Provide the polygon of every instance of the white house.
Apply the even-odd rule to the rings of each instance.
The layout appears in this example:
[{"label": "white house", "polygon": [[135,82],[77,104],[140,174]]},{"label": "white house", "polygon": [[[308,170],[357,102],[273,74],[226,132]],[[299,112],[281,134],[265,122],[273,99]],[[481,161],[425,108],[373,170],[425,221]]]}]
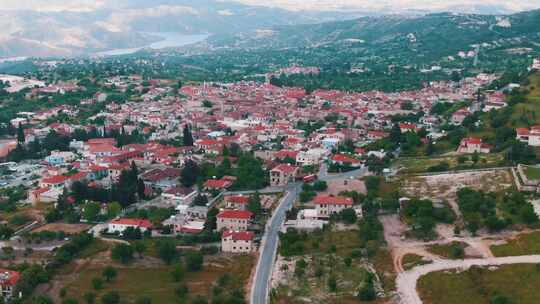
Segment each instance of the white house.
[{"label": "white house", "polygon": [[540,126],[532,126],[531,129],[523,128],[517,128],[516,131],[516,139],[522,142],[526,143],[531,146],[540,146]]},{"label": "white house", "polygon": [[174,205],[190,205],[193,200],[197,194],[197,191],[192,188],[177,186],[179,187],[174,187],[169,189],[165,191],[161,194],[162,201],[170,203]]},{"label": "white house", "polygon": [[318,195],[313,201],[316,207],[317,215],[320,218],[327,218],[334,214],[338,214],[345,209],[352,208],[353,204],[352,198],[346,197],[338,196]]},{"label": "white house", "polygon": [[310,149],[306,151],[299,151],[296,157],[296,164],[300,166],[316,165],[320,163],[321,159],[329,154],[329,151],[326,149],[319,148],[315,149]]},{"label": "white house", "polygon": [[457,152],[462,153],[489,153],[491,148],[491,146],[486,144],[482,142],[482,139],[473,137],[468,137],[470,138],[463,138],[459,146]]},{"label": "white house", "polygon": [[224,210],[217,215],[217,231],[227,230],[238,231],[243,231],[247,230],[249,224],[252,217],[252,212],[239,210]]},{"label": "white house", "polygon": [[118,233],[122,234],[124,230],[130,227],[135,228],[139,228],[142,233],[152,228],[152,225],[150,221],[145,219],[127,218],[120,218],[111,221],[108,225],[108,233]]},{"label": "white house", "polygon": [[7,302],[9,299],[13,298],[14,294],[13,293],[16,286],[20,278],[21,274],[15,271],[4,269],[0,269],[0,298]]},{"label": "white house", "polygon": [[319,219],[318,214],[316,209],[303,209],[298,212],[296,220],[288,221],[285,224],[285,228],[292,227],[298,230],[308,231],[312,231],[318,229],[322,229],[328,222],[327,220],[323,220]]},{"label": "white house", "polygon": [[253,250],[253,242],[254,236],[253,232],[245,231],[237,231],[225,230],[222,235],[221,246],[223,252],[236,253],[251,253]]}]

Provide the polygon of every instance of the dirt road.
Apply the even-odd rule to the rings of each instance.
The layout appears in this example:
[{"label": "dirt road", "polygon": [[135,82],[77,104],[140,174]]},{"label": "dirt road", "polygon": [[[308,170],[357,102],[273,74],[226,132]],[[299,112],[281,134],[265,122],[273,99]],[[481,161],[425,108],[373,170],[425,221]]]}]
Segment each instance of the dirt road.
[{"label": "dirt road", "polygon": [[418,279],[423,276],[429,273],[439,271],[453,269],[461,269],[465,270],[473,266],[492,266],[512,264],[521,264],[540,263],[540,255],[530,255],[526,256],[518,256],[478,259],[454,260],[439,260],[427,265],[418,266],[410,270],[398,274],[396,281],[397,285],[397,291],[400,297],[400,303],[405,304],[423,304],[416,289]]}]

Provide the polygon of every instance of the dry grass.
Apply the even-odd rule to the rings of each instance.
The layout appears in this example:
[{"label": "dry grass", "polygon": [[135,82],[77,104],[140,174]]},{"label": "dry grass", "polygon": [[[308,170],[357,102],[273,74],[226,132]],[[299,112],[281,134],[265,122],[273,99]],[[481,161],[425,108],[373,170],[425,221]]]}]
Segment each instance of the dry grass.
[{"label": "dry grass", "polygon": [[474,267],[467,271],[459,273],[453,272],[437,272],[431,273],[421,278],[418,283],[418,288],[420,296],[425,304],[461,304],[465,303],[486,304],[490,304],[495,295],[501,295],[511,299],[511,303],[530,304],[537,304],[540,297],[540,277],[538,267],[532,264],[518,264],[498,267],[496,270]]},{"label": "dry grass", "polygon": [[62,231],[66,233],[67,234],[77,234],[83,232],[87,230],[92,226],[88,224],[78,224],[58,223],[50,223],[33,230],[32,233],[37,232],[48,231],[55,232]]}]

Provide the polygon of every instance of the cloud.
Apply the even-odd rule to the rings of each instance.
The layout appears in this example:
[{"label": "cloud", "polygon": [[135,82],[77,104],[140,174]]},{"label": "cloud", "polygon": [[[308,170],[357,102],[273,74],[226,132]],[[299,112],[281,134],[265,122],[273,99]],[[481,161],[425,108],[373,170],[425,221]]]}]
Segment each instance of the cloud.
[{"label": "cloud", "polygon": [[103,7],[107,4],[107,0],[33,0],[0,0],[0,10],[28,10],[46,12],[59,12],[63,11],[84,12],[94,11],[95,10]]},{"label": "cloud", "polygon": [[337,10],[350,9],[372,11],[377,11],[391,9],[397,11],[410,9],[427,10],[443,10],[454,7],[491,6],[495,6],[503,8],[509,11],[519,11],[540,8],[540,0],[460,0],[449,1],[433,0],[233,0],[242,3],[252,5],[258,5],[284,8],[292,10]]},{"label": "cloud", "polygon": [[231,16],[235,15],[234,12],[231,11],[231,10],[225,9],[227,10],[221,10],[217,12],[219,15],[226,16]]},{"label": "cloud", "polygon": [[132,9],[118,10],[112,13],[106,21],[102,22],[97,22],[98,25],[110,31],[116,32],[120,32],[128,30],[132,21],[141,17],[153,17],[174,16],[187,15],[185,14],[193,15],[197,15],[200,13],[195,9],[188,6],[180,6],[160,5],[155,7],[142,9]]}]

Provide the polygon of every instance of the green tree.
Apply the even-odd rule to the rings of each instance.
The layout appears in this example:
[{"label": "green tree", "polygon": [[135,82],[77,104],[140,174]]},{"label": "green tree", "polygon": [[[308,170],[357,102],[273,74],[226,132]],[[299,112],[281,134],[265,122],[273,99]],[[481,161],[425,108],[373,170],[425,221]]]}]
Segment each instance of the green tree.
[{"label": "green tree", "polygon": [[95,293],[91,292],[87,292],[83,295],[84,301],[85,299],[86,304],[94,304],[95,302],[96,297]]},{"label": "green tree", "polygon": [[344,222],[348,224],[354,224],[357,220],[357,216],[355,210],[351,208],[346,208],[341,212],[340,217],[343,221]]},{"label": "green tree", "polygon": [[144,253],[146,250],[146,246],[144,242],[140,241],[136,241],[133,246],[136,253],[138,254],[139,258],[142,258]]},{"label": "green tree", "polygon": [[262,211],[261,200],[259,192],[255,192],[254,194],[249,197],[249,199],[247,209],[248,210],[254,214],[255,214],[256,217],[259,217],[261,215]]},{"label": "green tree", "polygon": [[104,277],[107,282],[109,282],[117,276],[117,270],[113,267],[109,265],[105,267],[102,272],[102,276]]},{"label": "green tree", "polygon": [[171,240],[162,240],[156,243],[156,244],[159,257],[167,264],[171,264],[177,258],[178,254],[176,250],[176,246],[175,243]]},{"label": "green tree", "polygon": [[135,304],[152,304],[152,301],[150,297],[146,296],[142,296],[138,298],[137,298],[135,302]]},{"label": "green tree", "polygon": [[17,140],[18,144],[23,145],[24,145],[25,141],[25,138],[24,129],[21,123],[18,124],[17,135]]},{"label": "green tree", "polygon": [[186,264],[187,270],[193,272],[201,270],[203,265],[204,260],[203,255],[199,252],[190,252],[186,254]]},{"label": "green tree", "polygon": [[133,259],[133,247],[130,245],[122,243],[121,243],[114,246],[111,252],[111,256],[113,260],[126,264],[132,261]]},{"label": "green tree", "polygon": [[142,179],[138,179],[137,186],[137,190],[138,196],[140,199],[144,199],[146,198],[146,194],[145,191],[146,187],[143,180]]},{"label": "green tree", "polygon": [[85,204],[83,208],[83,218],[89,221],[93,222],[97,220],[100,213],[101,208],[99,204],[99,203],[94,202],[90,202],[86,204]]},{"label": "green tree", "polygon": [[330,275],[330,277],[328,279],[327,284],[330,292],[336,292],[337,290],[337,280],[335,276],[334,275]]},{"label": "green tree", "polygon": [[118,292],[116,291],[110,291],[102,296],[101,299],[101,303],[104,304],[119,304],[120,302],[120,296]]},{"label": "green tree", "polygon": [[191,130],[188,124],[185,124],[183,130],[183,142],[184,146],[193,146],[194,141],[193,138],[191,131]]},{"label": "green tree", "polygon": [[187,160],[181,172],[181,180],[182,184],[186,187],[190,187],[196,184],[198,178],[200,173],[200,169],[197,164],[193,161],[191,160]]},{"label": "green tree", "polygon": [[171,277],[172,277],[174,282],[179,282],[183,279],[185,275],[185,271],[182,265],[180,264],[179,264],[175,266],[171,272]]},{"label": "green tree", "polygon": [[103,281],[102,279],[98,277],[94,277],[92,280],[92,285],[95,290],[99,290],[103,288]]},{"label": "green tree", "polygon": [[181,283],[175,290],[175,295],[181,299],[185,299],[189,292],[189,290],[186,284],[185,283]]},{"label": "green tree", "polygon": [[112,202],[107,205],[107,215],[109,218],[113,218],[117,216],[120,212],[122,209],[121,205],[117,202]]}]

